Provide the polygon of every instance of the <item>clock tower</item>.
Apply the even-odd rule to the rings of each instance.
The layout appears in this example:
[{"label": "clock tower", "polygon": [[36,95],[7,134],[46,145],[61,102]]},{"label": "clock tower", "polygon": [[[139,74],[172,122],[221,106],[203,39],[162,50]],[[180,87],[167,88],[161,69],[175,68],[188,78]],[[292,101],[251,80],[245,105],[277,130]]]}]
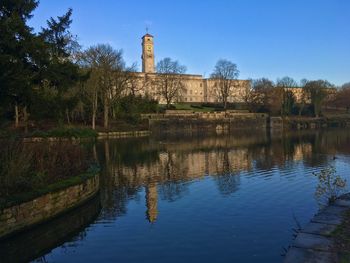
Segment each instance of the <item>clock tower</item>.
[{"label": "clock tower", "polygon": [[147,34],[142,37],[142,72],[147,73],[153,73],[155,72],[154,55],[154,51],[153,36],[147,33]]}]

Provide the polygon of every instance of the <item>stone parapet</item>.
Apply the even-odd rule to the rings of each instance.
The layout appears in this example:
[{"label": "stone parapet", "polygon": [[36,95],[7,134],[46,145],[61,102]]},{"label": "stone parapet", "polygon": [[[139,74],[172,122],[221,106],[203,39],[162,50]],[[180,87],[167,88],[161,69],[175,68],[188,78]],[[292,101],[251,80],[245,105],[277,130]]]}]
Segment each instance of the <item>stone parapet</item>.
[{"label": "stone parapet", "polygon": [[71,186],[64,189],[48,193],[29,201],[24,202],[20,204],[4,208],[0,212],[0,238],[3,238],[12,234],[20,231],[42,222],[46,221],[79,205],[93,196],[99,191],[99,175],[97,174],[87,179],[83,183]]}]

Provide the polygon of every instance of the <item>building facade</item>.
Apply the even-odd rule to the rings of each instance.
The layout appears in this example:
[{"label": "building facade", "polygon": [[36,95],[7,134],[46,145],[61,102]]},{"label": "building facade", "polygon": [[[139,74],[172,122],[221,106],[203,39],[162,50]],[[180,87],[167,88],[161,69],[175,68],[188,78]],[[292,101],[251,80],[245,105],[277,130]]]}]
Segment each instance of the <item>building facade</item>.
[{"label": "building facade", "polygon": [[[210,103],[221,102],[216,89],[217,81],[209,78],[205,78],[201,75],[191,74],[178,74],[179,77],[183,85],[183,88],[174,101],[178,102],[201,103]],[[142,72],[136,73],[136,84],[139,94],[144,95],[148,95],[157,100],[162,104],[166,102],[163,97],[160,95],[156,85],[154,85],[155,82],[160,75],[156,73],[155,66],[154,37],[148,33],[142,37]],[[243,102],[243,99],[247,90],[250,86],[250,80],[233,80],[233,87],[230,91],[230,94],[227,101],[233,103],[238,102]]]},{"label": "building facade", "polygon": [[[189,103],[217,103],[221,101],[217,87],[218,85],[218,81],[211,78],[205,78],[201,75],[197,74],[176,74],[182,83],[183,87],[176,98],[172,102]],[[144,95],[148,95],[163,104],[166,102],[155,84],[161,75],[156,72],[154,45],[154,37],[150,34],[146,33],[142,38],[142,72],[134,73],[136,77],[132,85],[135,85],[138,94]],[[245,99],[247,96],[251,89],[251,80],[232,80],[232,83],[227,100],[228,103],[246,103]],[[283,90],[292,92],[297,103],[310,103],[310,98],[305,94],[305,90],[299,87],[292,88],[286,88]],[[336,89],[329,89],[327,92],[327,97],[330,98],[334,95]]]}]

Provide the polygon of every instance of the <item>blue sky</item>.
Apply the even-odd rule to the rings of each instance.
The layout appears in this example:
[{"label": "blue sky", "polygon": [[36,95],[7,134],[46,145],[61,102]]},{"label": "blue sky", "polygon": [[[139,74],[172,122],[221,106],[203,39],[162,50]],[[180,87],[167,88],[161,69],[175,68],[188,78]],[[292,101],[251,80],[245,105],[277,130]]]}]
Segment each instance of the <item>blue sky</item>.
[{"label": "blue sky", "polygon": [[273,80],[287,75],[296,79],[326,79],[338,85],[350,81],[350,0],[211,0],[158,0],[139,1],[75,0],[41,0],[30,23],[37,31],[44,26],[48,18],[64,14],[70,6],[73,10],[73,22],[71,31],[78,35],[79,41],[84,47],[100,43],[108,43],[116,49],[123,49],[125,61],[130,64],[136,61],[141,68],[141,37],[145,32],[145,28],[149,26],[149,31],[155,38],[155,53],[156,61],[166,57],[171,57],[187,67],[187,73],[209,75],[218,59],[225,58],[236,63],[240,71],[240,79],[266,77]]}]

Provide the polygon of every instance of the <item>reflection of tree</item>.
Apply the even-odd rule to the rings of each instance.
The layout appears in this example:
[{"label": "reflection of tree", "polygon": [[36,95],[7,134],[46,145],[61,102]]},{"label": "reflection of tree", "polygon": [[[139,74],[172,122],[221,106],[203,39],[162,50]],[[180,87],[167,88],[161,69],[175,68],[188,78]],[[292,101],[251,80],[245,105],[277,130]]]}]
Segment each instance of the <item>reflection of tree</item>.
[{"label": "reflection of tree", "polygon": [[160,185],[159,189],[161,198],[164,200],[168,200],[168,201],[172,202],[183,197],[188,190],[186,184],[185,184],[182,182],[172,182],[168,181],[170,182],[164,182],[164,183]]},{"label": "reflection of tree", "polygon": [[311,167],[318,166],[316,165],[326,164],[328,161],[327,155],[324,153],[326,153],[330,150],[322,137],[328,135],[325,133],[320,132],[322,131],[315,131],[310,138],[310,139],[312,146],[312,154],[311,154],[304,159],[305,165]]},{"label": "reflection of tree", "polygon": [[102,214],[104,218],[112,219],[118,216],[125,214],[127,211],[127,201],[132,197],[137,197],[139,187],[130,186],[126,181],[128,175],[123,174],[122,169],[122,165],[120,165],[119,147],[115,147],[116,145],[107,140],[102,143],[103,150],[99,158],[104,164],[102,168],[100,179],[101,189],[101,201],[103,208]]},{"label": "reflection of tree", "polygon": [[188,191],[188,181],[208,175],[213,177],[220,192],[224,195],[228,195],[238,190],[240,185],[240,172],[254,170],[254,174],[266,176],[273,176],[271,169],[275,167],[283,169],[287,166],[289,170],[298,161],[303,161],[304,166],[318,166],[329,161],[329,153],[334,154],[340,149],[346,153],[350,153],[350,135],[349,131],[342,132],[336,131],[302,131],[290,133],[292,132],[274,133],[268,141],[264,134],[262,138],[252,135],[222,136],[186,138],[182,141],[174,138],[166,139],[160,143],[151,139],[114,140],[97,143],[98,159],[102,167],[101,178],[101,192],[104,215],[111,218],[127,213],[128,200],[142,197],[139,194],[144,185],[146,189],[147,218],[152,222],[158,217],[157,198],[169,201],[175,201],[184,196]]},{"label": "reflection of tree", "polygon": [[238,174],[227,173],[227,174],[218,175],[215,179],[219,190],[222,195],[227,196],[235,192],[239,189],[240,181],[240,175]]},{"label": "reflection of tree", "polygon": [[221,151],[216,153],[218,157],[217,159],[215,180],[218,186],[218,188],[221,194],[226,196],[231,194],[238,190],[239,189],[240,181],[240,176],[234,168],[229,157],[229,150],[227,149],[222,149]]},{"label": "reflection of tree", "polygon": [[190,179],[188,173],[189,168],[186,164],[186,158],[187,156],[180,152],[175,152],[171,153],[167,152],[162,154],[160,166],[160,172],[162,175],[162,183],[159,187],[161,198],[169,201],[173,201],[183,196],[183,195],[187,190],[186,184],[181,183],[185,179]]}]

